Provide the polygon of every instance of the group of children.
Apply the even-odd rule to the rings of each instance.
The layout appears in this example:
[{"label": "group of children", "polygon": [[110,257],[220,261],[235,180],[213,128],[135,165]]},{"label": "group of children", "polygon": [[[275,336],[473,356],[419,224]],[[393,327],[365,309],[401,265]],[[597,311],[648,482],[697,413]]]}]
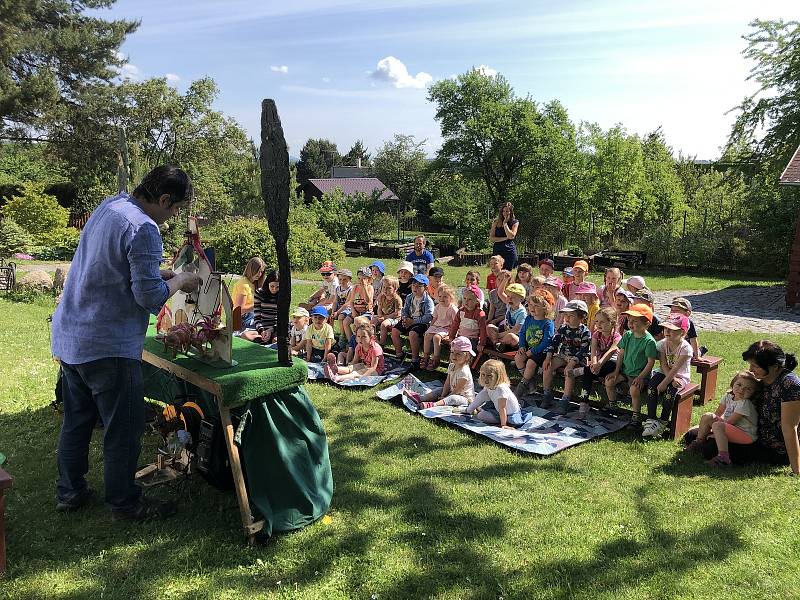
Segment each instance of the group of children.
[{"label": "group of children", "polygon": [[[585,418],[589,410],[588,399],[596,382],[603,384],[610,405],[616,403],[618,385],[625,384],[631,396],[633,426],[642,428],[642,437],[659,437],[665,432],[677,393],[690,382],[690,361],[700,353],[695,327],[690,318],[692,307],[687,298],[673,298],[669,318],[661,322],[653,313],[653,295],[642,276],[627,277],[617,268],[606,269],[601,288],[588,280],[589,264],[581,259],[557,278],[552,259],[539,261],[537,275],[531,265],[522,263],[514,273],[503,269],[503,257],[492,256],[485,291],[480,286],[480,272],[468,271],[463,286],[455,289],[443,282],[444,269],[434,266],[427,274],[416,273],[413,264],[403,261],[395,275],[388,275],[381,260],[359,269],[355,281],[351,272],[327,261],[319,268],[324,285],[292,313],[291,351],[313,362],[323,362],[326,375],[334,381],[385,372],[383,347],[390,339],[397,358],[404,359],[403,336],[408,336],[412,369],[438,370],[443,347],[449,345],[448,375],[440,395],[415,399],[424,406],[436,404],[462,407],[486,422],[515,428],[525,422],[521,408],[535,391],[537,374],[542,373],[541,407],[566,414],[573,399],[578,400],[578,418]],[[274,336],[274,305],[278,288],[277,275],[263,273],[263,263],[248,264],[243,278],[253,286],[254,309],[242,336],[266,343]],[[480,369],[481,393],[475,395],[470,367],[487,346],[512,358],[522,377],[512,392],[504,362],[487,360]],[[727,433],[718,422],[748,424],[747,435],[756,436],[740,403],[738,413],[724,407],[701,423],[701,440],[712,431],[717,440]],[[562,372],[564,383],[561,400],[554,406],[553,379]],[[640,412],[644,400],[648,415],[642,424]],[[744,392],[730,392],[740,401]],[[718,463],[727,460],[722,448]]]}]

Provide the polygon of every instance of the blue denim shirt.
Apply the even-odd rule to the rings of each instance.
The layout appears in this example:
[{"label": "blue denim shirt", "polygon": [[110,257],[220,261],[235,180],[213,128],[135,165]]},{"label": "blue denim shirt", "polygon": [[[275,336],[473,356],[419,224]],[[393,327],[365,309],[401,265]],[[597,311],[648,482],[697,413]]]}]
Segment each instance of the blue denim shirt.
[{"label": "blue denim shirt", "polygon": [[54,356],[69,364],[80,364],[103,358],[117,357],[140,360],[150,313],[157,314],[169,296],[169,290],[159,273],[164,248],[157,224],[139,208],[127,193],[105,199],[95,210],[83,230],[80,242],[70,268],[62,299],[53,316],[51,349]]},{"label": "blue denim shirt", "polygon": [[426,291],[420,299],[421,303],[420,309],[421,314],[417,315],[413,315],[412,305],[415,297],[413,293],[410,293],[406,298],[401,313],[401,317],[406,318],[412,318],[415,324],[430,324],[433,316],[434,302]]}]

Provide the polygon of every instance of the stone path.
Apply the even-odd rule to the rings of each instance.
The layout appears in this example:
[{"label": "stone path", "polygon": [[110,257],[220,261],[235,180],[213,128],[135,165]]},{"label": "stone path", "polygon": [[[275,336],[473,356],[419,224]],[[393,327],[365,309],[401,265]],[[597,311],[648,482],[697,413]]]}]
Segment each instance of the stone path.
[{"label": "stone path", "polygon": [[682,296],[686,298],[692,303],[693,308],[692,319],[700,330],[728,332],[745,331],[772,333],[800,334],[800,314],[785,307],[785,287],[781,285],[776,286],[729,288],[712,291],[676,291],[654,292],[655,300],[655,312],[660,317],[666,317],[670,311],[667,307],[673,297]]}]

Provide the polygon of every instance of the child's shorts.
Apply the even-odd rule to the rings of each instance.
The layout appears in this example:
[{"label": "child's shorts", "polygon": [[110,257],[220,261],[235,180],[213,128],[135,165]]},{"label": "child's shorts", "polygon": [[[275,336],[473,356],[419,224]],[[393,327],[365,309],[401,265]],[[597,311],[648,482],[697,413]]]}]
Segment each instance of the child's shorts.
[{"label": "child's shorts", "polygon": [[467,406],[471,403],[471,399],[461,395],[455,394],[450,394],[442,399],[446,406]]},{"label": "child's shorts", "polygon": [[537,353],[533,353],[529,358],[526,353],[527,360],[533,360],[540,368],[544,362],[546,358],[546,353],[542,352]]},{"label": "child's shorts", "polygon": [[409,327],[403,326],[401,322],[396,323],[393,328],[396,329],[402,334],[407,335],[412,331],[416,332],[419,336],[423,336],[427,330],[429,326],[428,324],[414,324]]},{"label": "child's shorts", "polygon": [[325,358],[325,353],[324,349],[312,348],[311,358],[309,358],[309,362],[314,362],[316,363],[323,362]]},{"label": "child's shorts", "polygon": [[430,334],[431,336],[436,334],[441,335],[447,335],[449,332],[449,328],[441,326],[429,326],[426,332],[426,335]]},{"label": "child's shorts", "polygon": [[389,327],[392,328],[397,325],[400,321],[400,319],[398,318],[393,318],[391,319],[384,319],[384,321],[388,321],[389,323]]}]

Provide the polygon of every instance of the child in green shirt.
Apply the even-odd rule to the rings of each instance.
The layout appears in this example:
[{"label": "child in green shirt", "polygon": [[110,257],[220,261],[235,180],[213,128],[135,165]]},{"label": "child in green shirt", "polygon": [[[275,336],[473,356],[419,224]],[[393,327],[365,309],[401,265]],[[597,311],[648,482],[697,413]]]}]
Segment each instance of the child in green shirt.
[{"label": "child in green shirt", "polygon": [[634,304],[625,313],[630,330],[624,333],[618,345],[619,349],[616,368],[614,372],[606,377],[605,384],[609,404],[613,405],[616,401],[616,384],[624,382],[628,383],[631,397],[633,414],[631,418],[631,426],[639,426],[641,401],[642,392],[646,393],[651,372],[659,355],[655,340],[648,330],[653,318],[652,308],[645,304]]}]

